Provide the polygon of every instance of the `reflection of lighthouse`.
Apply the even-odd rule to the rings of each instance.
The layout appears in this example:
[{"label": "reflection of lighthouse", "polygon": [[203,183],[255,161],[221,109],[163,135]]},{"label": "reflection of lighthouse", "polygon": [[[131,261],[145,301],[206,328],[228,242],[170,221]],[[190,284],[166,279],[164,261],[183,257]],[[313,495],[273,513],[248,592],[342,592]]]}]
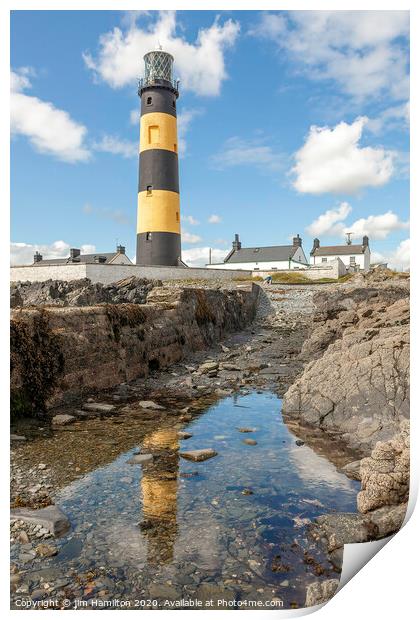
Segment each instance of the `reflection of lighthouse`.
[{"label": "reflection of lighthouse", "polygon": [[178,83],[173,81],[173,56],[161,50],[148,52],[144,57],[145,65],[145,74],[139,85],[138,93],[141,98],[140,145],[138,202],[137,237],[137,250],[136,263],[147,265],[179,265],[181,260],[180,208],[178,164],[178,151],[176,101],[178,97]]},{"label": "reflection of lighthouse", "polygon": [[143,450],[155,455],[154,461],[142,464],[143,473],[141,484],[143,499],[143,514],[142,529],[148,541],[148,562],[155,565],[170,562],[173,557],[173,550],[177,534],[177,493],[179,458],[177,452],[179,447],[177,434],[176,430],[168,428],[158,430],[146,437],[143,443]]}]

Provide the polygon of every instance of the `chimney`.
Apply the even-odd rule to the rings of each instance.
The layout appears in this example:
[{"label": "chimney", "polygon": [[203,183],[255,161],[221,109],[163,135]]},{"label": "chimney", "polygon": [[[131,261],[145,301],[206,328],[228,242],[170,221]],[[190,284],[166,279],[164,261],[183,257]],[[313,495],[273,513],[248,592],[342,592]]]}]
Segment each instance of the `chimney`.
[{"label": "chimney", "polygon": [[320,247],[320,242],[318,238],[314,238],[312,251],[310,252],[312,253],[317,249]]},{"label": "chimney", "polygon": [[43,257],[37,250],[33,257],[34,259],[34,263],[37,263],[42,261]]},{"label": "chimney", "polygon": [[116,249],[117,253],[121,254],[125,254],[126,250],[125,246],[119,245],[117,245]]},{"label": "chimney", "polygon": [[232,241],[232,246],[235,251],[241,249],[241,243],[239,239],[239,234],[235,234],[235,237],[233,243]]},{"label": "chimney", "polygon": [[293,237],[293,246],[302,246],[302,240],[299,235],[298,233],[296,237]]},{"label": "chimney", "polygon": [[75,260],[79,258],[77,257],[80,257],[80,249],[72,248],[70,250],[70,257],[71,261],[76,262],[78,262]]},{"label": "chimney", "polygon": [[369,240],[368,236],[364,235],[366,236],[363,236],[363,239],[362,244],[364,247],[368,247],[369,245]]}]

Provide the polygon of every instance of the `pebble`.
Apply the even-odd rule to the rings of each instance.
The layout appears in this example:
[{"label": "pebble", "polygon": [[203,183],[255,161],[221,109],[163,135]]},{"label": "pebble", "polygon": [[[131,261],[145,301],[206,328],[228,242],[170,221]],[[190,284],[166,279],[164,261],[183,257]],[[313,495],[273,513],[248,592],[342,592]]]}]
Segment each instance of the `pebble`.
[{"label": "pebble", "polygon": [[162,410],[166,409],[164,407],[158,404],[153,401],[147,400],[142,400],[138,402],[139,407],[146,409]]}]

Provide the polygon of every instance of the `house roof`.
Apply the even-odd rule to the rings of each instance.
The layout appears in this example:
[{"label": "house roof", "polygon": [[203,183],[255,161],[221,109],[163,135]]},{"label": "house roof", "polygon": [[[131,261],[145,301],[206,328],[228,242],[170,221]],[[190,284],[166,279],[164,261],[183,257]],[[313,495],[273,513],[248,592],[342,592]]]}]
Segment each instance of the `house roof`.
[{"label": "house roof", "polygon": [[111,263],[114,258],[120,253],[116,252],[113,252],[111,253],[81,254],[74,259],[70,257],[61,259],[43,259],[39,261],[34,263],[34,266],[57,265],[73,264],[82,263],[96,263],[96,257],[105,257],[106,259],[103,264],[107,264]]},{"label": "house roof", "polygon": [[359,244],[349,244],[351,245],[329,246],[323,246],[315,248],[310,252],[311,256],[321,256],[344,255],[355,255],[364,253],[367,246]]},{"label": "house roof", "polygon": [[254,247],[237,249],[233,249],[224,260],[225,263],[265,262],[286,261],[293,257],[300,246],[287,245],[289,246]]}]

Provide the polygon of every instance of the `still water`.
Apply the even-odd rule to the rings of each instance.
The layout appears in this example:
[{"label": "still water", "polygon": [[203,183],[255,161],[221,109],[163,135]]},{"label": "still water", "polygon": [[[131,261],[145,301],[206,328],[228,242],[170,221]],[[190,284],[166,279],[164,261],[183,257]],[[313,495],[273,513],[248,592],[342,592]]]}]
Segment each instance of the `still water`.
[{"label": "still water", "polygon": [[[140,465],[126,463],[136,450],[123,453],[110,464],[92,471],[63,489],[55,501],[71,519],[73,529],[65,538],[59,540],[60,552],[49,564],[58,565],[62,573],[92,571],[109,596],[182,598],[200,596],[204,585],[237,598],[279,597],[287,607],[303,604],[306,585],[315,580],[338,576],[306,537],[306,521],[327,511],[355,511],[359,484],[339,472],[333,464],[306,445],[296,445],[296,438],[282,421],[281,401],[275,394],[254,392],[249,395],[229,397],[218,402],[181,430],[193,435],[186,439],[179,439],[179,426],[158,427],[143,439],[139,447],[141,453],[154,455],[154,459]],[[203,462],[191,462],[179,457],[179,451],[213,447],[218,456]],[[250,432],[239,432],[246,427]]]}]

